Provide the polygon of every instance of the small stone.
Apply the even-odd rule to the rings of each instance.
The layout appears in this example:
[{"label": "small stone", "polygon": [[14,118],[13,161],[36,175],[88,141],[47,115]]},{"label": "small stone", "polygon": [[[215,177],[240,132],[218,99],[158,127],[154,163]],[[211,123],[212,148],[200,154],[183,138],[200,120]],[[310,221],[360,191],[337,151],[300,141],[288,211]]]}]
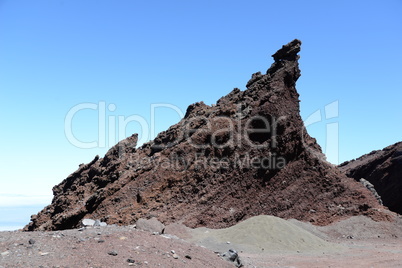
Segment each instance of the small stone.
[{"label": "small stone", "polygon": [[82,225],[85,226],[94,226],[94,225],[96,221],[91,219],[83,219],[82,221]]},{"label": "small stone", "polygon": [[178,259],[180,257],[178,255],[174,253],[172,256],[174,259]]},{"label": "small stone", "polygon": [[175,251],[173,250],[170,251],[172,252],[170,253],[175,254]]},{"label": "small stone", "polygon": [[126,260],[128,261],[126,262],[131,263],[135,263],[135,260],[130,258]]},{"label": "small stone", "polygon": [[193,258],[189,255],[185,255],[185,259],[186,258],[191,260]]},{"label": "small stone", "polygon": [[29,239],[28,243],[31,245],[35,244],[37,242],[33,239]]},{"label": "small stone", "polygon": [[99,242],[97,243],[104,243],[106,241],[101,239],[97,241]]},{"label": "small stone", "polygon": [[109,251],[108,254],[112,256],[116,256],[119,254],[115,251]]},{"label": "small stone", "polygon": [[147,231],[156,235],[162,234],[164,233],[165,225],[164,225],[155,218],[152,218],[148,220],[146,219],[140,218],[136,223],[136,227],[138,230]]},{"label": "small stone", "polygon": [[228,261],[236,262],[237,261],[239,257],[237,251],[232,249],[229,249],[228,252],[223,253],[222,256],[223,257]]},{"label": "small stone", "polygon": [[1,255],[2,256],[4,257],[5,256],[9,255],[11,253],[8,251],[4,251],[6,252],[2,252]]},{"label": "small stone", "polygon": [[41,256],[45,256],[49,254],[49,252],[41,252],[39,253]]}]

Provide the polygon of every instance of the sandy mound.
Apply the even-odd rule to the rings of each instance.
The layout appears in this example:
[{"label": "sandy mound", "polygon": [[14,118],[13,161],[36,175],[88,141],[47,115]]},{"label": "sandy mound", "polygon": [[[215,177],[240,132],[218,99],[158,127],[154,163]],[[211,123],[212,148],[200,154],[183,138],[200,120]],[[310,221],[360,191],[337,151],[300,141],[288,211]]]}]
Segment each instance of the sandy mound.
[{"label": "sandy mound", "polygon": [[342,250],[342,247],[328,242],[299,227],[288,221],[272,216],[262,215],[250,218],[234,226],[228,228],[222,229],[197,228],[189,231],[192,236],[189,240],[195,243],[206,247],[218,252],[224,252],[231,248],[241,252],[254,253],[261,253],[269,251],[324,251],[337,251]]},{"label": "sandy mound", "polygon": [[400,216],[395,218],[394,222],[377,222],[365,216],[356,216],[332,224],[327,226],[315,226],[309,223],[302,222],[293,219],[288,221],[325,240],[342,239],[352,239],[356,240],[369,239],[383,238],[387,239],[402,238],[402,217]]}]

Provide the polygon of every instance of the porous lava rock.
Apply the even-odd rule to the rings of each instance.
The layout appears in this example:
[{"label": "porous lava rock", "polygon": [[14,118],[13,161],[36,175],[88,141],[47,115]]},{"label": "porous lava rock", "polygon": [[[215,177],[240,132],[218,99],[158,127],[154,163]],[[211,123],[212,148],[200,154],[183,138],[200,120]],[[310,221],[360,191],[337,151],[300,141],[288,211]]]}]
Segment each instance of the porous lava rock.
[{"label": "porous lava rock", "polygon": [[380,150],[373,151],[354,160],[343,163],[338,167],[348,176],[356,180],[360,180],[362,178],[373,184],[376,191],[380,195],[384,205],[388,207],[392,211],[402,214],[402,141]]},{"label": "porous lava rock", "polygon": [[104,158],[97,157],[87,165],[83,165],[53,189],[54,197],[51,204],[32,217],[25,230],[57,230],[77,227],[82,218],[95,218],[110,224],[134,224],[138,218],[155,218],[164,223],[180,222],[190,227],[206,226],[212,228],[228,227],[255,215],[270,215],[307,221],[322,226],[344,217],[363,214],[378,219],[384,219],[388,217],[371,192],[359,183],[345,176],[334,166],[326,162],[319,145],[307,133],[299,113],[299,95],[294,87],[300,75],[298,60],[301,42],[295,39],[273,55],[274,62],[266,73],[257,72],[253,74],[244,91],[237,88],[210,106],[200,102],[190,105],[183,119],[165,131],[159,133],[155,139],[137,148],[137,134],[120,142],[108,151]]}]

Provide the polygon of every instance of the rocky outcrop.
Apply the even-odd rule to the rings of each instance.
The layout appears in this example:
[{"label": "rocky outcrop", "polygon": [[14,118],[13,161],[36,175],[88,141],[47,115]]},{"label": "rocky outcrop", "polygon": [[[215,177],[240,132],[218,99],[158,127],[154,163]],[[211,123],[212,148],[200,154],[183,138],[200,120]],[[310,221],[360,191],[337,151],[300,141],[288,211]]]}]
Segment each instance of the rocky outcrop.
[{"label": "rocky outcrop", "polygon": [[400,142],[377,151],[372,151],[371,153],[364,155],[357,159],[341,164],[339,168],[348,176],[357,180],[363,178],[371,183],[381,198],[385,206],[386,206],[392,211],[402,214],[402,142]]},{"label": "rocky outcrop", "polygon": [[264,214],[297,219],[323,225],[347,216],[365,214],[381,220],[388,217],[371,192],[359,183],[343,175],[337,168],[326,162],[319,145],[307,133],[299,113],[299,97],[295,85],[300,75],[298,61],[301,42],[295,39],[274,54],[274,62],[265,74],[259,72],[253,74],[244,91],[237,88],[217,101],[216,105],[209,106],[201,102],[190,105],[183,119],[177,124],[162,132],[152,141],[136,149],[137,135],[132,136],[113,147],[102,159],[95,158],[90,164],[82,166],[65,180],[53,188],[54,196],[52,203],[32,218],[24,230],[52,230],[76,227],[84,216],[99,219],[110,224],[133,224],[137,219],[155,217],[163,223],[182,222],[190,227],[205,226],[214,228],[227,227],[252,216]]},{"label": "rocky outcrop", "polygon": [[374,185],[372,184],[368,181],[363,178],[362,177],[359,181],[369,190],[371,191],[381,205],[383,205],[383,203],[381,197],[375,189]]}]

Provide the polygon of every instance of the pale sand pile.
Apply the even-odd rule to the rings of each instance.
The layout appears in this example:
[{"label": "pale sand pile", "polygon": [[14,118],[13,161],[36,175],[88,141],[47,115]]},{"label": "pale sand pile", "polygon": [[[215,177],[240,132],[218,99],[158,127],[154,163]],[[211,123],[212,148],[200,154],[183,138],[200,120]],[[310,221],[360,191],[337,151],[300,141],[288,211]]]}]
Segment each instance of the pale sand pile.
[{"label": "pale sand pile", "polygon": [[332,224],[327,226],[315,226],[310,223],[303,222],[292,219],[288,221],[304,229],[325,240],[353,239],[354,240],[383,238],[388,239],[402,238],[402,220],[401,216],[397,216],[393,222],[376,222],[369,218],[364,216],[356,216]]},{"label": "pale sand pile", "polygon": [[230,249],[234,249],[240,252],[251,253],[278,252],[282,251],[307,252],[332,252],[345,250],[342,246],[328,242],[316,236],[304,229],[288,221],[272,216],[261,215],[246,220],[234,226],[223,229],[210,229],[206,228],[186,229],[191,234],[188,240],[197,244],[213,250],[217,252],[224,252]]}]

